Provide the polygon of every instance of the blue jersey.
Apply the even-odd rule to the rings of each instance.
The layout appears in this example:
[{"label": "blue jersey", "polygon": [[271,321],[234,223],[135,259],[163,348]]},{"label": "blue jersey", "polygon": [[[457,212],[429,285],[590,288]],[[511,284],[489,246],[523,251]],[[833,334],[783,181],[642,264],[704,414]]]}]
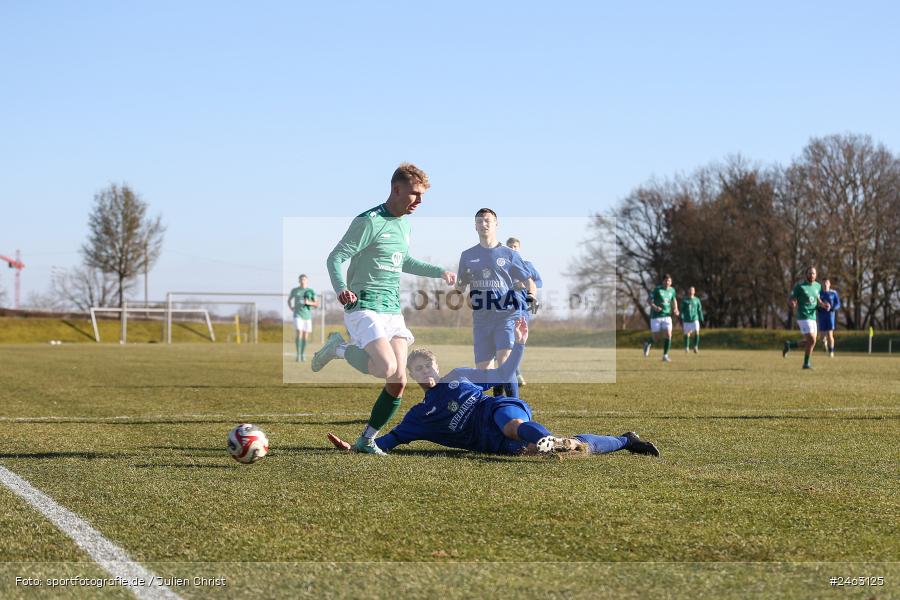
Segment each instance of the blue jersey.
[{"label": "blue jersey", "polygon": [[478,322],[505,320],[520,313],[524,306],[514,288],[515,281],[526,281],[531,274],[518,252],[501,244],[491,248],[484,248],[480,244],[464,251],[461,255],[458,271],[460,288],[468,284],[473,311],[473,319]]},{"label": "blue jersey", "polygon": [[[542,288],[542,280],[539,273],[530,261],[524,260],[523,262],[537,288]],[[519,296],[519,300],[522,306],[526,307],[524,311],[524,316],[529,320],[531,313],[527,310],[527,301],[526,303],[527,292],[526,288],[518,291]]]},{"label": "blue jersey", "polygon": [[830,309],[827,310],[821,307],[817,307],[817,314],[818,328],[821,330],[830,331],[835,329],[836,321],[836,311],[841,305],[839,297],[836,291],[832,289],[828,291],[821,290],[819,296],[822,302],[830,304]]},{"label": "blue jersey", "polygon": [[522,407],[530,416],[531,410],[524,401],[514,398],[488,396],[484,392],[494,385],[508,381],[513,375],[523,356],[524,348],[523,344],[516,344],[506,362],[498,369],[483,370],[467,368],[454,369],[440,380],[436,386],[427,391],[422,402],[410,408],[399,424],[386,435],[378,438],[375,443],[382,449],[388,451],[397,445],[419,440],[424,440],[445,446],[488,453],[498,453],[509,447],[508,440],[493,419],[494,410],[512,404]]}]

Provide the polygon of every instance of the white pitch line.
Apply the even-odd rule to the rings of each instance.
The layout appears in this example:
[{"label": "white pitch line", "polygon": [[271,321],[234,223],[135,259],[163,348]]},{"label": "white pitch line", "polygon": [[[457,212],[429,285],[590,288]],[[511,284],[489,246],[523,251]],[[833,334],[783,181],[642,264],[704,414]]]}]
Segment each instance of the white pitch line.
[{"label": "white pitch line", "polygon": [[163,599],[170,600],[180,600],[180,596],[167,587],[156,583],[159,579],[155,574],[131,559],[125,551],[106,538],[83,519],[59,504],[24,479],[0,465],[0,482],[47,518],[70,538],[96,562],[114,578],[130,581],[141,579],[147,583],[146,587],[132,586],[127,587],[137,598],[151,600]]}]

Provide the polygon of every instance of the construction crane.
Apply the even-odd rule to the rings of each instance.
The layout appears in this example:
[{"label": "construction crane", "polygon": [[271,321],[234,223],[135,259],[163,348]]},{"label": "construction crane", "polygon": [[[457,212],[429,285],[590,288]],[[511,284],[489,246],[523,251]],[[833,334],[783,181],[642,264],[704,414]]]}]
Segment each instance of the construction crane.
[{"label": "construction crane", "polygon": [[15,285],[14,308],[18,309],[20,304],[21,275],[21,271],[25,268],[25,264],[21,260],[21,254],[20,250],[16,250],[16,258],[13,259],[3,255],[0,255],[0,261],[5,261],[8,265],[8,267],[16,269],[15,280]]}]

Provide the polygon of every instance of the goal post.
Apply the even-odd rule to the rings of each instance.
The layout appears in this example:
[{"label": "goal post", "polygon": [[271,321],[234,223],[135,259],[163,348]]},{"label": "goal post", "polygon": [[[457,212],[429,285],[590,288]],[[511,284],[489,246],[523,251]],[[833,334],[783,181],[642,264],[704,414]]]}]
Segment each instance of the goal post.
[{"label": "goal post", "polygon": [[125,343],[127,340],[127,333],[128,313],[160,314],[166,316],[171,321],[171,317],[172,313],[181,314],[199,314],[204,318],[211,341],[215,341],[215,335],[208,310],[199,308],[191,309],[187,309],[151,307],[143,307],[129,306],[126,302],[124,307],[90,307],[90,314],[94,337],[96,342],[101,342],[100,334],[97,319],[97,313],[116,313],[120,315],[121,327],[121,332],[120,343]]},{"label": "goal post", "polygon": [[[281,293],[253,292],[233,292],[173,291],[166,294],[165,309],[166,313],[165,326],[165,340],[167,344],[172,345],[172,317],[179,309],[175,306],[180,303],[211,305],[221,305],[244,306],[249,308],[251,313],[249,327],[249,336],[246,342],[255,344],[259,343],[259,312],[257,302],[246,300],[240,298],[254,298],[258,297],[269,298],[275,297],[284,298],[288,295]],[[203,300],[204,297],[228,298],[235,298],[235,300],[217,300],[211,301]]]}]

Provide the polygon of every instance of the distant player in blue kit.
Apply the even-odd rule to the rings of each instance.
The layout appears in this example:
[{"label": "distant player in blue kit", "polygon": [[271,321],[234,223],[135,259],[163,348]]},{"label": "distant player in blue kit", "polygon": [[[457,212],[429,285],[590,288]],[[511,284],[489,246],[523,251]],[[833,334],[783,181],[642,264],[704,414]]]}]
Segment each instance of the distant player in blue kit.
[{"label": "distant player in blue kit", "polygon": [[[387,434],[376,439],[375,443],[381,451],[387,452],[399,445],[424,440],[445,446],[486,453],[505,454],[572,452],[603,454],[623,449],[636,454],[659,456],[659,450],[650,442],[643,440],[633,431],[619,436],[580,434],[569,438],[555,436],[540,423],[533,421],[530,406],[519,398],[490,396],[484,393],[495,382],[509,378],[521,360],[528,335],[526,319],[520,317],[515,324],[515,344],[507,361],[500,368],[485,370],[459,367],[441,378],[435,354],[422,348],[411,353],[407,365],[412,377],[426,392],[423,401],[410,409],[399,424]],[[328,438],[338,449],[351,451],[351,445],[329,432]]]},{"label": "distant player in blue kit", "polygon": [[[496,367],[502,366],[509,356],[513,347],[515,322],[526,309],[536,313],[538,306],[535,296],[536,286],[519,253],[499,243],[496,236],[498,223],[497,215],[492,209],[482,208],[477,211],[475,217],[475,227],[480,243],[461,253],[456,288],[462,291],[469,287],[469,296],[473,312],[473,326],[474,358],[478,369],[488,369],[492,360],[496,360]],[[512,372],[509,379],[495,382],[503,385],[503,389],[495,389],[495,394],[504,393],[509,397],[519,397],[518,385]],[[525,305],[521,303],[515,287],[516,282],[523,282]]]},{"label": "distant player in blue kit", "polygon": [[835,342],[834,335],[834,331],[836,327],[836,311],[841,305],[838,293],[832,289],[830,280],[827,277],[823,282],[823,288],[819,295],[821,302],[827,305],[827,309],[822,306],[817,307],[817,314],[818,328],[822,335],[823,344],[830,357],[834,357]]},{"label": "distant player in blue kit", "polygon": [[[523,262],[530,274],[531,278],[534,282],[537,289],[543,288],[542,278],[533,264],[529,261],[523,259]],[[526,286],[524,282],[516,282],[515,287],[518,291],[520,301],[523,305],[527,305],[527,297]],[[506,246],[520,253],[521,241],[514,237],[509,237],[506,242]],[[515,374],[517,383],[521,387],[527,384],[521,374],[518,368]],[[527,320],[530,320],[531,310],[525,310],[524,315]]]}]

